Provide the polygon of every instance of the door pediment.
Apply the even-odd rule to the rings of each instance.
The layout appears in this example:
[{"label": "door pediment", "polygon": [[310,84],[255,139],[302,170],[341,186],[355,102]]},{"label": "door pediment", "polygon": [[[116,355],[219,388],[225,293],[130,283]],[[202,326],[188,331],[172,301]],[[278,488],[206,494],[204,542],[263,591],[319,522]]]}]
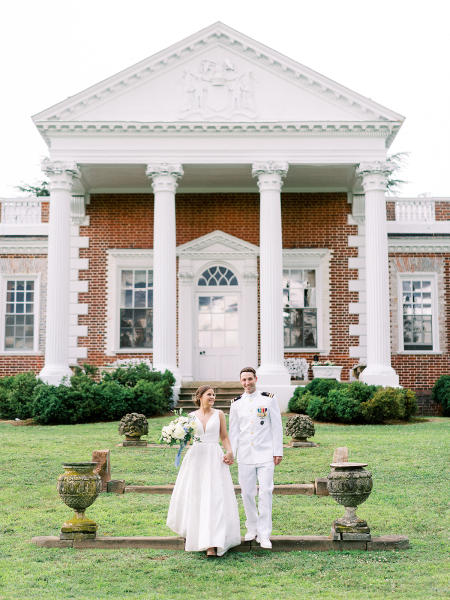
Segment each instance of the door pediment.
[{"label": "door pediment", "polygon": [[256,257],[259,252],[259,248],[255,245],[219,230],[212,232],[181,245],[177,247],[177,255],[180,257],[193,258],[191,259],[200,258],[206,260],[212,260],[251,257]]}]

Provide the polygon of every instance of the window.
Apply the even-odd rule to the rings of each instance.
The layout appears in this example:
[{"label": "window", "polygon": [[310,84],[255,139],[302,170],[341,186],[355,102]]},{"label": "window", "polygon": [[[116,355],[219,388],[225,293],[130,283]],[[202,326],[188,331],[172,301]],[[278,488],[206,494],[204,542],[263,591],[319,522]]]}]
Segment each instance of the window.
[{"label": "window", "polygon": [[153,344],[153,271],[146,269],[122,269],[120,272],[120,348],[152,348]]},{"label": "window", "polygon": [[5,302],[2,308],[3,351],[8,352],[13,352],[18,353],[36,351],[37,333],[36,329],[38,312],[37,308],[38,304],[36,295],[37,293],[37,282],[36,278],[31,279],[26,277],[14,278],[8,275],[3,281]]},{"label": "window", "polygon": [[237,278],[231,270],[225,267],[221,266],[212,266],[203,272],[198,281],[198,286],[237,286],[238,284]]},{"label": "window", "polygon": [[400,290],[401,316],[403,344],[404,351],[432,351],[437,349],[435,340],[436,318],[436,314],[434,306],[435,298],[435,282],[433,274],[423,275],[417,275],[411,274],[406,276],[402,276],[400,280]]},{"label": "window", "polygon": [[283,309],[284,331],[284,348],[314,348],[318,347],[317,323],[316,270],[311,269],[283,268]]}]

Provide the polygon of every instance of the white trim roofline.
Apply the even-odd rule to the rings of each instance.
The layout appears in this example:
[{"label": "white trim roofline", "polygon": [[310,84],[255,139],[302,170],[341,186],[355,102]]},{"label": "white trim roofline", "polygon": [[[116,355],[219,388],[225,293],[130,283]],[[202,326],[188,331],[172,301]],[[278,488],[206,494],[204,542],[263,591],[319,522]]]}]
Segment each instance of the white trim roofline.
[{"label": "white trim roofline", "polygon": [[76,112],[84,109],[89,105],[103,100],[117,92],[121,92],[127,87],[139,84],[146,78],[153,76],[180,59],[192,56],[212,43],[219,43],[232,48],[265,67],[289,77],[298,84],[310,88],[317,93],[326,94],[336,101],[344,101],[350,106],[355,105],[368,114],[368,121],[377,120],[403,122],[403,116],[353,91],[233,29],[219,21],[211,25],[126,69],[38,113],[32,117],[35,124],[44,121],[70,121]]}]

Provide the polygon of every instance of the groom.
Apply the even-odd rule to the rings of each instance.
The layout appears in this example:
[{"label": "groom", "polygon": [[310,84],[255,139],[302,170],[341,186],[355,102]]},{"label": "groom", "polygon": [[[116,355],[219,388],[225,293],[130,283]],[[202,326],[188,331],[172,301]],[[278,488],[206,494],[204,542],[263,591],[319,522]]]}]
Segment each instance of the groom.
[{"label": "groom", "polygon": [[[233,400],[230,408],[229,429],[229,436],[234,456],[238,459],[239,482],[246,515],[246,531],[245,540],[250,541],[256,538],[261,547],[268,549],[272,548],[270,537],[272,526],[272,499],[274,466],[280,464],[283,454],[283,436],[281,416],[277,400],[273,394],[256,391],[256,371],[251,367],[244,367],[240,373],[240,381],[245,393]],[[256,507],[257,481],[259,486],[258,508]]]}]

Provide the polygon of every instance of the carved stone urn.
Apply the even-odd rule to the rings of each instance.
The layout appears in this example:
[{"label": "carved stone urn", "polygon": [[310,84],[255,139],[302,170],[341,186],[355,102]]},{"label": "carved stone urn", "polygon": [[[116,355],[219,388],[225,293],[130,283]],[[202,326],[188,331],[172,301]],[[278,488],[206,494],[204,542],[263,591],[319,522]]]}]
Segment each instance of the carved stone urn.
[{"label": "carved stone urn", "polygon": [[341,462],[331,464],[332,470],[328,476],[327,487],[329,493],[337,502],[345,507],[345,513],[343,517],[334,521],[331,532],[333,538],[345,540],[371,540],[370,531],[366,521],[357,517],[356,512],[356,508],[368,498],[371,492],[373,484],[371,472],[365,470],[366,463]]},{"label": "carved stone urn", "polygon": [[147,446],[147,441],[139,439],[144,435],[148,435],[148,422],[145,415],[137,413],[130,413],[121,418],[119,425],[119,432],[121,435],[125,435],[125,439],[121,445],[124,446]]},{"label": "carved stone urn", "polygon": [[299,414],[300,415],[295,415],[288,420],[286,424],[286,434],[292,438],[290,445],[294,447],[313,447],[318,445],[313,442],[309,441],[306,438],[314,436],[315,432],[314,424],[311,418],[307,415]]},{"label": "carved stone urn", "polygon": [[62,525],[60,539],[75,539],[75,537],[95,538],[97,529],[97,524],[93,520],[85,518],[85,510],[94,502],[101,490],[102,485],[100,476],[94,472],[94,468],[98,466],[96,462],[81,462],[77,463],[67,463],[63,464],[65,472],[58,477],[57,488],[60,496],[64,503],[75,511],[75,515],[72,519],[68,520]]}]

